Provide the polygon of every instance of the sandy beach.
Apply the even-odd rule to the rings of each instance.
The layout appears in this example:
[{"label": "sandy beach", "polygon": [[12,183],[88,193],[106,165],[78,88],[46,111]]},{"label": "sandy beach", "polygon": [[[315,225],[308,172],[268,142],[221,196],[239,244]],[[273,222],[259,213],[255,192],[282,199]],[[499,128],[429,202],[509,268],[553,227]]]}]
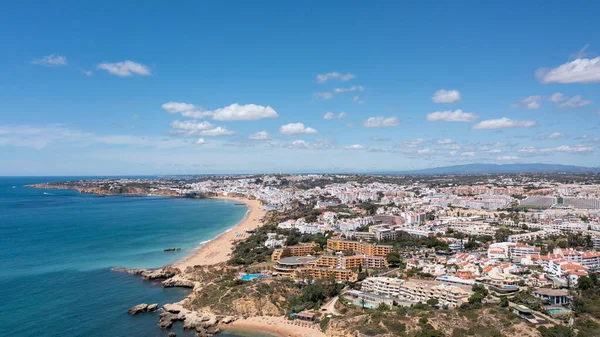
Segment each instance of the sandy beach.
[{"label": "sandy beach", "polygon": [[283,317],[258,316],[245,319],[238,320],[228,325],[221,326],[226,331],[228,330],[233,331],[237,330],[242,331],[252,331],[265,332],[276,336],[289,337],[325,337],[326,335],[318,329],[310,327],[308,323],[304,322],[287,320]]},{"label": "sandy beach", "polygon": [[222,234],[200,247],[193,256],[191,256],[185,260],[174,265],[174,266],[183,270],[189,266],[202,265],[210,265],[228,261],[233,247],[232,240],[243,240],[250,235],[244,230],[254,230],[262,224],[260,220],[264,217],[266,212],[262,210],[262,203],[258,200],[253,200],[234,197],[219,196],[212,199],[226,199],[235,201],[246,204],[249,208],[245,218],[234,228]]}]

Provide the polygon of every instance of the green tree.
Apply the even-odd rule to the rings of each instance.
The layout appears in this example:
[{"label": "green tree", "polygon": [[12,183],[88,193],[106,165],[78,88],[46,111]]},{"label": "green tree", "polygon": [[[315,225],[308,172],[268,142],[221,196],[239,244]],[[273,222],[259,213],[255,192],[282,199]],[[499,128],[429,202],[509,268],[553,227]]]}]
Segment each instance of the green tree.
[{"label": "green tree", "polygon": [[431,306],[434,307],[438,305],[439,304],[439,300],[435,298],[431,298],[429,299],[428,299],[426,303]]},{"label": "green tree", "polygon": [[387,256],[387,261],[390,267],[397,267],[402,263],[402,259],[399,253],[397,252],[390,252]]},{"label": "green tree", "polygon": [[361,305],[361,306],[363,310],[364,311],[366,303],[366,300],[363,298],[362,297],[360,301]]},{"label": "green tree", "polygon": [[495,238],[497,242],[506,242],[511,234],[512,233],[510,229],[506,228],[503,227],[503,228],[498,229],[495,234]]},{"label": "green tree", "polygon": [[592,288],[595,286],[594,283],[590,277],[587,276],[583,276],[579,278],[577,282],[577,287],[579,290],[584,291]]}]

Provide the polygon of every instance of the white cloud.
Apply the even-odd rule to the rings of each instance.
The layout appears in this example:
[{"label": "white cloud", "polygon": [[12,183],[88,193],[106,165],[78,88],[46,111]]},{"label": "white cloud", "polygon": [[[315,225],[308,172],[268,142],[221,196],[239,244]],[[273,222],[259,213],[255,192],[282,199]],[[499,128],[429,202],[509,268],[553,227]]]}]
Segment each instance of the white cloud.
[{"label": "white cloud", "polygon": [[197,119],[202,118],[213,115],[214,112],[203,109],[202,107],[187,103],[179,102],[169,102],[161,105],[162,109],[163,109],[169,113],[174,114],[178,113],[185,117]]},{"label": "white cloud", "polygon": [[538,140],[555,139],[556,139],[560,138],[564,136],[564,134],[560,132],[554,132],[550,134],[549,135],[537,137]]},{"label": "white cloud", "polygon": [[325,120],[342,119],[346,117],[347,116],[346,112],[341,112],[337,115],[336,115],[332,112],[326,112],[323,117]]},{"label": "white cloud", "polygon": [[187,136],[221,136],[234,134],[235,132],[228,130],[223,127],[216,127],[211,123],[206,121],[200,122],[186,121],[182,122],[177,120],[170,123],[171,127],[175,130],[171,131],[176,134]]},{"label": "white cloud", "polygon": [[527,146],[529,147],[525,147],[518,150],[518,152],[525,153],[535,153],[539,150],[538,149],[532,146]]},{"label": "white cloud", "polygon": [[235,103],[226,107],[214,110],[213,117],[214,120],[224,121],[241,120],[257,120],[265,118],[274,118],[278,117],[278,113],[270,106],[264,106],[253,104],[240,105]]},{"label": "white cloud", "polygon": [[277,112],[269,106],[265,106],[253,104],[242,105],[235,103],[225,107],[217,109],[213,111],[202,108],[193,104],[180,102],[170,102],[162,104],[161,107],[166,111],[173,114],[178,113],[185,117],[193,118],[196,119],[211,116],[213,120],[225,121],[242,120],[257,120],[265,118],[274,118],[278,117]]},{"label": "white cloud", "polygon": [[519,157],[517,156],[500,156],[502,157],[498,157],[497,160],[502,161],[514,161],[519,159]]},{"label": "white cloud", "polygon": [[435,121],[456,122],[471,122],[477,120],[478,116],[472,113],[464,112],[460,109],[453,111],[440,111],[428,114],[426,118],[427,121]]},{"label": "white cloud", "polygon": [[360,99],[360,97],[358,96],[354,96],[352,99],[352,101],[358,104],[362,104],[366,102],[365,101]]},{"label": "white cloud", "polygon": [[358,144],[354,144],[349,146],[344,146],[345,149],[356,150],[361,150],[366,148],[365,146]]},{"label": "white cloud", "polygon": [[521,100],[517,103],[511,105],[511,107],[516,108],[524,108],[529,109],[531,110],[540,108],[541,104],[541,103],[544,99],[544,97],[539,95],[534,95]]},{"label": "white cloud", "polygon": [[528,128],[533,127],[537,125],[537,121],[527,120],[512,120],[508,118],[504,117],[499,119],[495,119],[485,120],[478,123],[471,128],[474,130],[501,129],[512,128]]},{"label": "white cloud", "polygon": [[313,142],[308,142],[304,140],[294,140],[294,141],[281,144],[283,147],[301,149],[325,149],[330,148],[331,144],[331,142],[325,139],[318,139]]},{"label": "white cloud", "polygon": [[317,82],[320,83],[324,83],[328,81],[329,80],[335,79],[339,79],[341,81],[348,81],[356,77],[354,76],[356,75],[349,73],[344,74],[337,72],[328,72],[330,73],[321,74],[317,75]]},{"label": "white cloud", "polygon": [[489,153],[494,153],[494,154],[498,153],[502,153],[502,150],[498,149],[492,149],[487,152]]},{"label": "white cloud", "polygon": [[566,99],[565,95],[557,92],[550,96],[549,101],[555,103],[557,103]]},{"label": "white cloud", "polygon": [[593,148],[589,146],[579,145],[571,146],[565,145],[553,148],[547,148],[540,150],[543,152],[562,152],[573,153],[592,152]]},{"label": "white cloud", "polygon": [[454,151],[450,151],[449,153],[451,156],[455,156],[457,153],[457,151],[453,150]]},{"label": "white cloud", "polygon": [[97,65],[97,69],[105,70],[110,74],[123,77],[127,77],[131,76],[135,74],[145,76],[152,75],[149,67],[145,65],[128,60],[122,62],[108,63],[101,63]]},{"label": "white cloud", "polygon": [[422,148],[424,149],[420,149],[416,151],[418,155],[419,154],[430,154],[434,152],[429,148]]},{"label": "white cloud", "polygon": [[200,122],[186,121],[181,122],[181,121],[176,120],[172,122],[171,122],[170,126],[175,129],[189,131],[202,131],[214,128],[214,125],[207,121]]},{"label": "white cloud", "polygon": [[42,150],[48,146],[55,145],[67,145],[75,147],[80,147],[94,144],[117,145],[121,146],[125,145],[143,147],[153,147],[161,149],[167,149],[191,145],[189,141],[180,138],[160,137],[151,137],[135,135],[96,135],[92,133],[71,129],[61,125],[55,124],[53,125],[38,126],[20,125],[0,125],[0,146],[8,146],[32,148],[38,150]]},{"label": "white cloud", "polygon": [[32,148],[37,150],[41,150],[52,144],[82,144],[91,140],[94,135],[90,133],[70,129],[62,125],[55,124],[51,125],[38,126],[22,125],[0,125],[0,146],[8,146]]},{"label": "white cloud", "polygon": [[570,98],[565,101],[557,103],[558,108],[577,108],[592,104],[593,103],[591,100],[587,100],[583,99],[581,95],[577,95]]},{"label": "white cloud", "polygon": [[417,139],[410,141],[405,141],[400,143],[400,145],[406,147],[411,148],[415,148],[420,146],[424,143],[424,139],[420,138],[417,138]]},{"label": "white cloud", "polygon": [[316,132],[318,131],[313,128],[309,127],[304,127],[306,126],[302,123],[291,123],[284,125],[279,129],[280,133],[285,134],[313,134],[318,133]]},{"label": "white cloud", "polygon": [[386,138],[374,136],[375,137],[371,137],[370,140],[375,141],[380,141],[384,142],[385,141],[389,141],[390,139],[391,138]]},{"label": "white cloud", "polygon": [[363,122],[363,126],[368,127],[390,127],[399,125],[400,123],[399,119],[395,117],[384,117],[380,116],[378,117],[371,117],[367,119],[367,120]]},{"label": "white cloud", "polygon": [[448,90],[443,89],[436,91],[432,97],[432,100],[437,103],[453,103],[457,102],[461,100],[461,96],[459,91],[457,90]]},{"label": "white cloud", "polygon": [[82,70],[82,74],[84,74],[84,75],[89,77],[93,76],[93,72],[90,70]]},{"label": "white cloud", "polygon": [[545,68],[541,68],[536,71],[536,76],[541,83],[589,83],[600,82],[600,56],[592,59],[584,58],[578,58],[570,62],[565,63],[555,68],[549,69]]},{"label": "white cloud", "polygon": [[444,139],[441,139],[437,140],[437,143],[440,144],[451,144],[453,142],[452,139],[448,138]]},{"label": "white cloud", "polygon": [[199,135],[204,136],[222,136],[235,134],[236,133],[223,127],[215,127],[215,128],[198,132]]},{"label": "white cloud", "polygon": [[269,135],[267,131],[259,131],[249,136],[249,139],[254,140],[267,140],[269,139]]},{"label": "white cloud", "polygon": [[461,156],[466,157],[474,157],[476,155],[475,152],[464,152],[460,154]]},{"label": "white cloud", "polygon": [[328,100],[332,98],[333,98],[333,94],[329,92],[317,92],[313,94],[313,95],[315,99]]},{"label": "white cloud", "polygon": [[203,145],[207,143],[204,138],[198,138],[196,142],[196,144],[201,145]]},{"label": "white cloud", "polygon": [[359,85],[357,86],[353,86],[346,88],[334,88],[333,92],[336,94],[347,92],[360,91],[364,91],[365,89],[363,86]]},{"label": "white cloud", "polygon": [[54,54],[50,54],[39,59],[36,59],[31,62],[33,64],[48,67],[66,66],[68,64],[67,59],[65,56],[58,55]]}]

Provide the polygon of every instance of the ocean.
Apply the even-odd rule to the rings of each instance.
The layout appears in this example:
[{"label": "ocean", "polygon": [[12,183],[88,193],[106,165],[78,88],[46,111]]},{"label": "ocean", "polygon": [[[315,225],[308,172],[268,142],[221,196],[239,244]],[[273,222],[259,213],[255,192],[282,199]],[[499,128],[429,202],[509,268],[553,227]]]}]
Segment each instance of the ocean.
[{"label": "ocean", "polygon": [[[117,266],[132,268],[154,268],[171,264],[189,255],[202,242],[213,238],[242,220],[248,208],[227,200],[208,200],[159,197],[129,196],[111,196],[101,197],[65,190],[44,190],[28,188],[24,185],[44,182],[72,180],[82,178],[57,177],[0,177],[0,314],[0,335],[25,337],[56,336],[116,337],[120,336],[147,337],[166,337],[168,332],[157,328],[158,312],[132,316],[127,314],[127,308],[140,303],[170,303],[184,299],[189,290],[174,288],[163,289],[160,284],[144,281],[138,277],[109,270]],[[179,323],[173,330],[180,336],[196,336],[195,333],[183,331]],[[163,252],[168,247],[181,247],[180,252]],[[243,336],[223,333],[224,337]]]}]

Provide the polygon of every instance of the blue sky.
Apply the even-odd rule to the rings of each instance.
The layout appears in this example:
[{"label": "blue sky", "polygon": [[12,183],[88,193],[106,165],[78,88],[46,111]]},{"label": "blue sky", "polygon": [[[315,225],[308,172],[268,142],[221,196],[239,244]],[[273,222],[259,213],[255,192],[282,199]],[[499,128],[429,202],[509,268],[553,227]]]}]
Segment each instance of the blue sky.
[{"label": "blue sky", "polygon": [[75,1],[54,3],[22,1],[2,5],[0,39],[5,51],[0,57],[0,175],[186,174],[191,173],[401,170],[470,163],[553,163],[600,166],[600,93],[600,40],[596,13],[600,12],[600,3],[583,0],[575,5],[560,1],[496,2],[467,1],[441,4],[437,1],[402,2],[306,1],[299,2],[193,1],[176,3],[113,1],[98,3]]}]

